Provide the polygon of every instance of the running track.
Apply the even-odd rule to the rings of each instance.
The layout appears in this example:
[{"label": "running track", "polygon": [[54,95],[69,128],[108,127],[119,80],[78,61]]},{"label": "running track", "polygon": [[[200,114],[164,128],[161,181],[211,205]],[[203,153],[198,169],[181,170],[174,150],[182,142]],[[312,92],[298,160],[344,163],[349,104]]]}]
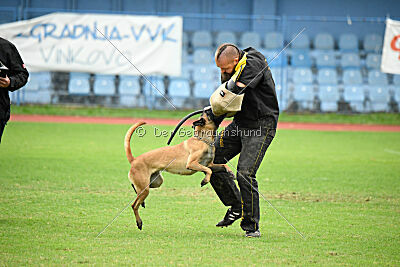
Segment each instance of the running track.
[{"label": "running track", "polygon": [[[11,116],[11,121],[30,122],[40,122],[63,123],[80,123],[103,124],[126,124],[130,125],[139,121],[144,121],[150,125],[170,125],[175,126],[181,120],[175,119],[167,119],[145,118],[122,118],[100,117],[90,117],[68,116],[37,115],[20,115],[16,114]],[[303,123],[282,122],[278,123],[278,129],[308,130],[323,131],[361,131],[384,132],[400,132],[400,125],[371,125],[349,124],[314,123]],[[223,121],[222,126],[228,125],[230,121]],[[190,125],[194,120],[190,120],[185,124]]]}]

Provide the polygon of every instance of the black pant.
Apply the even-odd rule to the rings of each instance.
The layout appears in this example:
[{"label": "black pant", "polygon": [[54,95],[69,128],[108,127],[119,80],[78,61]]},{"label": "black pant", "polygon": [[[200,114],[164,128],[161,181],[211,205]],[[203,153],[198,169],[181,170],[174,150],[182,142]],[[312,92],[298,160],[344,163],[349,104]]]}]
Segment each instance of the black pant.
[{"label": "black pant", "polygon": [[240,193],[233,181],[233,177],[226,172],[213,174],[211,177],[211,183],[214,189],[221,200],[226,206],[232,206],[232,209],[242,209],[242,216],[241,226],[244,231],[253,231],[258,230],[260,217],[259,204],[258,184],[256,180],[256,173],[268,148],[276,133],[275,122],[273,118],[267,118],[259,121],[259,127],[254,129],[239,127],[235,121],[228,125],[223,132],[218,135],[216,143],[216,150],[214,163],[218,164],[225,163],[240,153],[237,169],[237,179],[240,190]]},{"label": "black pant", "polygon": [[7,121],[0,120],[0,143],[1,145],[1,141],[4,130],[7,123]]}]

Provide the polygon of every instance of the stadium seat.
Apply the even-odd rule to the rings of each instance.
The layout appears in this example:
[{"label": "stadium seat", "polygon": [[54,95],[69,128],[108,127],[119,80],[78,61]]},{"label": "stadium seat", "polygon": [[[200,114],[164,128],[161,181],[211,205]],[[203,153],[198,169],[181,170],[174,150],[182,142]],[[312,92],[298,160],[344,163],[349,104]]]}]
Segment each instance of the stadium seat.
[{"label": "stadium seat", "polygon": [[[165,87],[163,77],[157,76],[147,76],[147,77],[152,84],[151,84],[147,81],[144,82],[143,91],[143,92],[145,96],[149,96],[162,97],[165,93]],[[154,84],[154,88],[153,86]]]},{"label": "stadium seat", "polygon": [[190,80],[192,79],[192,74],[194,66],[193,64],[183,64],[181,69],[182,71],[181,76],[179,77],[184,78]]},{"label": "stadium seat", "polygon": [[356,35],[354,34],[343,34],[339,36],[339,41],[338,45],[341,52],[358,52],[358,40]]},{"label": "stadium seat", "polygon": [[244,32],[241,36],[240,40],[240,44],[243,49],[249,47],[257,48],[261,48],[261,39],[258,33],[254,32]]},{"label": "stadium seat", "polygon": [[361,72],[360,70],[355,69],[352,69],[348,70],[344,70],[343,73],[343,83],[346,85],[359,85],[363,83]]},{"label": "stadium seat", "polygon": [[330,67],[334,68],[336,67],[336,63],[335,54],[332,52],[320,52],[316,57],[316,64],[317,68],[323,68]]},{"label": "stadium seat", "polygon": [[28,78],[27,84],[23,87],[21,92],[17,93],[16,96],[11,96],[18,98],[22,102],[40,104],[49,104],[51,101],[51,77],[50,72],[31,72]]},{"label": "stadium seat", "polygon": [[193,71],[193,79],[195,82],[200,81],[209,81],[213,80],[214,76],[214,66],[211,64],[204,64],[202,65],[195,65]]},{"label": "stadium seat", "polygon": [[378,70],[370,70],[368,74],[368,84],[371,85],[388,85],[388,81],[387,76],[386,74],[381,72]]},{"label": "stadium seat", "polygon": [[283,48],[283,37],[282,33],[278,32],[270,32],[265,35],[264,42],[264,48],[268,50],[279,50]]},{"label": "stadium seat", "polygon": [[135,76],[121,75],[118,89],[119,93],[119,104],[124,107],[144,107],[144,98],[142,94],[141,96],[140,87],[139,76]]},{"label": "stadium seat", "polygon": [[216,46],[218,46],[224,43],[231,43],[235,44],[237,43],[237,39],[234,33],[233,32],[225,31],[221,31],[223,32],[219,32],[216,37]]},{"label": "stadium seat", "polygon": [[369,34],[365,36],[363,44],[365,52],[373,52],[377,53],[381,51],[382,51],[383,39],[381,35],[377,34]]},{"label": "stadium seat", "polygon": [[398,104],[399,106],[400,104],[400,86],[399,86],[395,88],[394,89],[394,99]]},{"label": "stadium seat", "polygon": [[168,90],[168,94],[171,98],[172,103],[177,107],[182,109],[185,105],[186,98],[190,97],[191,95],[189,81],[185,79],[177,78],[171,78],[171,79]]},{"label": "stadium seat", "polygon": [[319,86],[319,91],[318,96],[321,102],[321,106],[320,107],[322,112],[334,112],[338,110],[338,102],[340,97],[338,88],[337,86],[327,85],[321,85],[323,86]]},{"label": "stadium seat", "polygon": [[70,74],[70,78],[68,88],[69,94],[87,95],[90,91],[90,86],[89,81],[90,75],[87,73],[83,73],[71,72]]},{"label": "stadium seat", "polygon": [[195,49],[193,56],[193,60],[194,64],[209,64],[213,62],[214,58],[210,50],[204,49],[197,49],[196,51]]},{"label": "stadium seat", "polygon": [[115,76],[113,75],[95,75],[95,79],[93,89],[95,95],[114,95],[115,93]]},{"label": "stadium seat", "polygon": [[299,50],[296,50],[292,51],[291,61],[291,65],[294,67],[311,67],[312,65],[312,61],[308,51]]},{"label": "stadium seat", "polygon": [[343,69],[346,69],[355,68],[359,69],[361,65],[359,55],[355,53],[343,53],[341,57],[341,65]]},{"label": "stadium seat", "polygon": [[293,75],[293,83],[298,84],[312,84],[313,80],[311,69],[307,68],[298,68],[294,70]]},{"label": "stadium seat", "polygon": [[[304,33],[301,33],[296,39],[296,40],[291,43],[291,48],[294,50],[309,50],[310,48],[310,39],[308,35]],[[295,37],[294,35],[292,39]]]},{"label": "stadium seat", "polygon": [[369,69],[380,69],[381,61],[381,56],[380,54],[368,53],[366,59],[366,67]]},{"label": "stadium seat", "polygon": [[118,90],[120,95],[139,95],[140,93],[140,87],[139,76],[135,76],[121,75],[120,78]]},{"label": "stadium seat", "polygon": [[345,101],[348,102],[352,110],[358,112],[363,112],[364,110],[364,98],[365,98],[363,86],[361,85],[348,85],[344,87],[344,91],[343,96]]},{"label": "stadium seat", "polygon": [[393,84],[400,87],[400,75],[394,75],[393,78]]},{"label": "stadium seat", "polygon": [[293,94],[293,100],[297,102],[302,109],[311,109],[313,108],[314,96],[314,92],[313,87],[311,84],[305,85],[307,84],[296,84],[294,85]]},{"label": "stadium seat", "polygon": [[259,49],[259,52],[263,54],[267,61],[269,66],[272,67],[283,67],[287,65],[287,56],[285,51],[280,52],[279,50],[271,50]]},{"label": "stadium seat", "polygon": [[210,32],[206,31],[197,31],[193,33],[192,40],[192,44],[193,48],[211,48],[212,46],[212,36]]},{"label": "stadium seat", "polygon": [[317,80],[320,85],[336,85],[337,83],[337,74],[335,70],[328,68],[322,68],[324,69],[319,69],[318,72]]},{"label": "stadium seat", "polygon": [[275,84],[275,88],[278,100],[280,111],[286,110],[289,97],[286,88],[286,83],[287,77],[286,68],[280,69],[282,68],[276,67],[272,67],[271,70],[272,76]]},{"label": "stadium seat", "polygon": [[369,96],[371,107],[371,111],[378,112],[384,112],[388,110],[388,104],[390,100],[390,96],[388,88],[385,86],[376,85],[374,86],[369,86]]},{"label": "stadium seat", "polygon": [[319,33],[321,34],[317,34],[314,41],[314,45],[315,49],[322,50],[333,50],[334,48],[334,40],[332,35],[328,33]]},{"label": "stadium seat", "polygon": [[197,82],[194,87],[193,92],[194,97],[199,98],[209,98],[214,91],[216,86],[215,85],[214,83],[209,81],[210,82]]}]

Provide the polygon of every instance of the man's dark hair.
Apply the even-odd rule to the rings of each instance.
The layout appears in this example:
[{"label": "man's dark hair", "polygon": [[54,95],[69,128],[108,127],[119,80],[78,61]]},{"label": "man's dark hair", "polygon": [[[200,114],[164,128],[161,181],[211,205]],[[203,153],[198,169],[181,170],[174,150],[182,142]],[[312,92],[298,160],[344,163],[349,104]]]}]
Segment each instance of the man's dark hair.
[{"label": "man's dark hair", "polygon": [[[226,50],[226,52],[224,54],[226,53],[227,55],[236,56],[240,56],[240,52],[239,48],[235,45],[230,43],[223,43],[225,44],[221,44],[217,49],[216,56],[216,60],[218,60],[222,53]],[[227,50],[228,47],[232,47],[235,49],[229,49]]]}]

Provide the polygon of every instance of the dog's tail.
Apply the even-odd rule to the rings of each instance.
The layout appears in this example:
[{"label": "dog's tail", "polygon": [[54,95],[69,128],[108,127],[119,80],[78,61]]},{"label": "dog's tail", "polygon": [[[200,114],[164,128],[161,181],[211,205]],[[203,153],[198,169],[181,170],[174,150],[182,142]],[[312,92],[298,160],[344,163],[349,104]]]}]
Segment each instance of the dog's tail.
[{"label": "dog's tail", "polygon": [[130,164],[134,159],[134,158],[132,154],[130,145],[131,137],[134,131],[140,126],[145,124],[145,122],[138,122],[130,127],[130,128],[127,132],[125,137],[124,144],[126,155],[129,162]]}]

